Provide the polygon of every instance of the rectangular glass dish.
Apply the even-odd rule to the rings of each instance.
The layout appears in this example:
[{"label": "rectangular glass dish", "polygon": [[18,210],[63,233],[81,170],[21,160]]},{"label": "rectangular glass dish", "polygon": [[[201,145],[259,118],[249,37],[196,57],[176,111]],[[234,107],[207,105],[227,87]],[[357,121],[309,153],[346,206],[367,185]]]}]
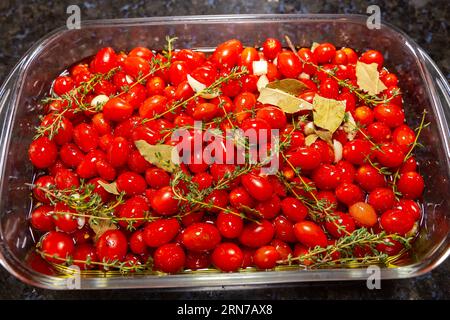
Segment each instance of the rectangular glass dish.
[{"label": "rectangular glass dish", "polygon": [[[178,37],[176,47],[209,50],[225,40],[236,38],[242,41],[244,45],[258,46],[268,37],[283,39],[287,34],[296,45],[309,47],[312,42],[331,42],[337,47],[345,46],[361,51],[371,47],[383,53],[387,67],[398,75],[405,102],[404,107],[408,123],[412,126],[417,126],[424,108],[428,111],[427,120],[432,124],[421,136],[421,142],[425,147],[415,151],[426,186],[423,201],[424,216],[418,238],[413,245],[411,257],[397,268],[383,268],[380,273],[383,279],[408,278],[426,273],[444,261],[450,252],[449,240],[450,214],[450,139],[449,128],[450,110],[449,85],[445,78],[427,54],[405,34],[392,27],[383,24],[380,29],[370,30],[366,27],[366,16],[352,15],[237,15],[233,16],[198,16],[84,21],[80,30],[58,29],[37,42],[20,61],[7,78],[0,91],[0,263],[11,273],[22,281],[35,286],[53,289],[66,289],[66,279],[37,273],[25,264],[25,257],[35,243],[27,221],[30,209],[30,189],[26,184],[32,180],[33,168],[28,159],[27,150],[34,134],[34,128],[39,122],[38,102],[47,92],[51,81],[65,68],[85,57],[92,55],[102,47],[110,46],[118,50],[127,50],[140,45],[156,49],[164,47],[166,35]],[[152,275],[135,275],[104,277],[82,277],[81,289],[189,287],[204,287],[321,281],[367,279],[366,269],[347,269],[335,269],[245,272],[235,273],[194,273],[164,276]]]}]

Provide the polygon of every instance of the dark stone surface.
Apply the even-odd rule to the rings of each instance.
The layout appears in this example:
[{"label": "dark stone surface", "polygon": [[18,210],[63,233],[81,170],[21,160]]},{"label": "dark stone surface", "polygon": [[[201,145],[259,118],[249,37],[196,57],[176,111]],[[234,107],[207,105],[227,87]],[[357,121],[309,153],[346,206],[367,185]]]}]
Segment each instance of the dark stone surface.
[{"label": "dark stone surface", "polygon": [[[130,299],[174,299],[178,298],[191,299],[249,299],[393,299],[448,299],[450,295],[450,283],[448,275],[450,271],[450,261],[448,260],[434,271],[418,278],[411,279],[382,281],[382,290],[368,290],[364,282],[344,282],[285,285],[278,287],[239,288],[239,290],[226,290],[222,288],[204,291],[121,290],[80,292],[76,291],[57,292],[38,289],[24,285],[0,268],[0,299],[84,299],[88,298],[109,299],[115,298]],[[326,1],[321,0],[301,1],[278,0],[265,1],[249,0],[245,1],[235,0],[220,1],[216,0],[168,1],[119,0],[113,1],[79,1],[83,19],[88,19],[205,14],[258,13],[354,13],[365,14],[368,2],[356,0]],[[67,6],[75,3],[71,0],[66,1],[36,0],[26,1],[0,0],[0,28],[2,35],[0,39],[0,83],[4,80],[7,74],[32,44],[50,31],[65,24]],[[402,29],[425,49],[437,63],[446,76],[450,78],[448,41],[449,37],[448,23],[449,11],[448,1],[412,0],[410,1],[378,1],[384,20]]]}]

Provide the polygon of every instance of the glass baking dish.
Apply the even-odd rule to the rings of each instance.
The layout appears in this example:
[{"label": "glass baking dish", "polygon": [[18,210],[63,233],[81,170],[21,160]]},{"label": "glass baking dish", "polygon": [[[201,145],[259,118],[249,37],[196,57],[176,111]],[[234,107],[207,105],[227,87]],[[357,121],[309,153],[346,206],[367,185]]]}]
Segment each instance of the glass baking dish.
[{"label": "glass baking dish", "polygon": [[[32,165],[28,160],[27,150],[38,121],[38,101],[45,95],[53,78],[69,65],[95,53],[101,47],[108,46],[125,50],[140,45],[156,49],[164,47],[166,35],[177,36],[176,46],[207,50],[230,38],[238,38],[246,45],[259,45],[268,37],[282,38],[287,34],[296,45],[310,46],[312,42],[329,41],[338,47],[346,46],[360,50],[371,48],[379,50],[384,54],[388,67],[399,75],[408,124],[417,125],[423,109],[428,111],[427,119],[432,125],[421,135],[421,141],[425,148],[416,150],[426,184],[423,209],[425,213],[420,234],[414,244],[410,259],[397,268],[383,268],[380,275],[384,279],[413,277],[427,272],[440,264],[449,254],[450,170],[450,147],[449,128],[450,110],[449,85],[435,64],[423,50],[405,34],[390,26],[383,24],[380,29],[370,30],[366,27],[366,16],[348,15],[229,15],[223,16],[200,16],[84,21],[80,30],[58,29],[36,43],[13,69],[0,90],[0,120],[1,124],[0,149],[0,262],[10,272],[22,281],[35,286],[54,289],[66,289],[67,279],[42,274],[32,270],[25,262],[25,257],[35,243],[27,222],[30,209],[30,190],[25,184],[31,181],[33,173]],[[204,287],[340,280],[364,279],[368,278],[367,269],[323,269],[319,270],[304,270],[228,273],[194,273],[164,276],[152,275],[141,275],[102,277],[81,277],[81,289],[127,288]]]}]

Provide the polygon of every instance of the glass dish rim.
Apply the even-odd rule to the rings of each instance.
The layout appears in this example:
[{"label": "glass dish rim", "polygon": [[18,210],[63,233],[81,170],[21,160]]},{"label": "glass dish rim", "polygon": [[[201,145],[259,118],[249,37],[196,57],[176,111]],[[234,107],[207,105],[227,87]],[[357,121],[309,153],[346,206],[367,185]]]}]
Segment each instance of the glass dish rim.
[{"label": "glass dish rim", "polygon": [[[169,275],[169,277],[147,276],[107,278],[84,278],[83,283],[88,289],[152,287],[172,287],[176,286],[189,287],[200,287],[202,282],[210,285],[215,278],[214,286],[225,285],[239,285],[244,281],[253,284],[263,283],[268,284],[288,282],[339,280],[354,280],[367,278],[366,269],[348,269],[334,269],[256,272],[252,273],[247,272],[226,274],[224,273],[196,275],[196,279],[192,274]],[[199,23],[211,24],[215,22],[220,23],[229,20],[233,23],[258,22],[306,20],[325,21],[345,20],[355,23],[365,23],[368,16],[359,14],[227,14],[225,15],[198,15],[109,19],[91,20],[82,21],[81,27],[98,28],[102,27],[174,24]],[[436,249],[439,253],[434,252],[431,261],[422,261],[406,266],[393,269],[385,268],[381,269],[381,275],[383,279],[406,278],[420,275],[430,271],[444,261],[450,254],[449,235],[443,241],[446,245],[442,244]],[[61,33],[72,32],[63,26],[52,31],[37,41],[25,54],[14,67],[6,78],[0,90],[0,97],[3,95],[14,74],[18,78],[12,83],[16,99],[19,91],[22,78],[28,69],[28,64],[39,51],[44,49],[46,44]],[[27,284],[49,289],[64,289],[61,285],[61,279],[53,276],[49,276],[24,268],[19,273],[7,260],[0,249],[0,264],[4,266],[6,270]],[[427,84],[431,84],[427,94],[432,101],[436,94],[436,90],[428,70],[423,65],[422,59],[427,59],[436,69],[439,76],[443,78],[442,74],[433,62],[417,43],[402,31],[388,23],[382,22],[382,27],[394,32],[404,38],[411,52],[422,67],[421,74]],[[449,161],[449,139],[444,139],[448,163]],[[108,279],[106,288],[100,284],[103,279]],[[9,141],[8,136],[1,135],[2,141]],[[4,160],[0,162],[2,172]]]}]

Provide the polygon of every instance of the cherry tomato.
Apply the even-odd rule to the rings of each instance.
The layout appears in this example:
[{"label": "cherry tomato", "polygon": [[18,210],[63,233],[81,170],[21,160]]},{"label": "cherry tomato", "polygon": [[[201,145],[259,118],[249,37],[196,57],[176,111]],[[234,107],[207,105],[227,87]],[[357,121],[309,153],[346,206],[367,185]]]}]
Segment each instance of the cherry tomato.
[{"label": "cherry tomato", "polygon": [[405,155],[401,147],[395,144],[391,143],[384,143],[379,146],[379,150],[376,150],[376,156],[381,166],[391,168],[395,168],[401,165],[403,162]]},{"label": "cherry tomato", "polygon": [[72,238],[65,234],[61,232],[55,231],[51,231],[43,236],[41,243],[41,249],[44,254],[47,261],[59,264],[63,263],[67,258],[71,257],[74,251],[74,244]]},{"label": "cherry tomato", "polygon": [[283,215],[285,215],[290,221],[294,222],[298,222],[303,221],[306,217],[308,213],[308,209],[307,208],[301,201],[296,198],[290,197],[285,197],[281,202],[281,208]]},{"label": "cherry tomato", "polygon": [[253,198],[260,201],[264,201],[268,200],[272,197],[273,191],[273,187],[266,178],[253,174],[246,174],[241,177],[241,180],[244,187]]},{"label": "cherry tomato", "polygon": [[[60,202],[55,205],[54,209],[53,214],[54,223],[59,230],[68,233],[73,233],[84,225],[84,218],[80,217],[79,220],[74,214],[78,213],[76,211],[65,204]],[[82,223],[82,225],[79,224]]]},{"label": "cherry tomato", "polygon": [[215,226],[211,224],[205,223],[196,223],[189,226],[183,231],[182,238],[182,242],[185,247],[189,250],[199,252],[204,251],[208,251],[214,249],[220,242],[221,238],[219,230]]},{"label": "cherry tomato", "polygon": [[302,71],[302,64],[296,55],[290,51],[280,52],[277,58],[277,67],[281,74],[287,78],[297,78],[300,74]]},{"label": "cherry tomato", "polygon": [[333,44],[327,43],[323,43],[321,44],[320,44],[314,49],[313,54],[315,58],[316,61],[321,64],[329,63],[335,57],[336,53],[336,49]]},{"label": "cherry tomato", "polygon": [[263,51],[264,55],[266,58],[271,60],[275,59],[280,52],[281,52],[282,48],[281,42],[279,40],[272,38],[267,38],[264,42],[262,46]]},{"label": "cherry tomato", "polygon": [[422,177],[419,173],[415,172],[407,172],[402,174],[401,174],[397,184],[398,191],[407,199],[414,199],[418,198],[422,195],[424,188],[424,181]]},{"label": "cherry tomato", "polygon": [[174,199],[174,194],[170,186],[165,186],[156,191],[153,196],[150,200],[151,208],[159,215],[168,216],[173,215],[178,212],[179,208],[178,200]]},{"label": "cherry tomato", "polygon": [[368,202],[376,211],[380,212],[384,212],[393,207],[395,202],[395,195],[391,188],[375,188],[374,190],[369,193]]},{"label": "cherry tomato", "polygon": [[324,232],[318,225],[313,222],[309,221],[302,221],[294,224],[294,232],[296,237],[298,241],[307,247],[312,248],[318,246],[323,247],[327,247],[327,238]]},{"label": "cherry tomato", "polygon": [[315,169],[320,166],[321,162],[321,156],[320,152],[312,147],[300,147],[295,151],[288,154],[288,159],[290,163],[294,166],[306,171]]},{"label": "cherry tomato", "polygon": [[187,269],[195,270],[207,268],[211,263],[211,258],[209,253],[201,252],[188,252],[186,256],[186,261],[185,265]]},{"label": "cherry tomato", "polygon": [[[91,264],[93,262],[97,262],[98,260],[96,251],[95,247],[89,244],[84,244],[76,246],[73,255],[74,265],[78,266],[82,270],[87,270],[95,268],[95,265]],[[86,262],[81,262],[81,261],[85,261]]]},{"label": "cherry tomato", "polygon": [[96,244],[96,248],[98,257],[100,261],[107,261],[111,262],[115,260],[124,261],[128,246],[127,239],[121,230],[106,230],[99,238]]},{"label": "cherry tomato", "polygon": [[379,71],[380,70],[381,70],[384,60],[383,56],[379,51],[373,50],[368,50],[362,54],[359,60],[367,64],[376,63]]},{"label": "cherry tomato", "polygon": [[334,215],[335,215],[334,219],[326,222],[325,225],[326,230],[335,238],[339,238],[348,234],[352,233],[355,229],[355,223],[354,219],[350,215],[340,212],[335,212]]},{"label": "cherry tomato", "polygon": [[361,202],[364,200],[365,196],[364,192],[356,185],[352,183],[343,183],[339,185],[338,185],[335,191],[337,199],[341,202],[348,206],[350,206],[355,203],[357,202]]},{"label": "cherry tomato", "polygon": [[378,222],[378,218],[374,208],[369,204],[364,202],[358,202],[356,203],[355,203],[349,207],[349,212],[350,214],[358,225],[364,227],[372,227]]},{"label": "cherry tomato", "polygon": [[92,71],[95,73],[107,73],[112,69],[116,67],[118,62],[117,60],[117,56],[114,50],[115,49],[109,48],[111,47],[107,47],[99,50],[92,62]]},{"label": "cherry tomato", "polygon": [[148,211],[149,207],[145,199],[139,196],[135,196],[125,201],[118,212],[118,216],[123,219],[128,219],[126,220],[120,220],[119,225],[125,228],[136,228],[140,226],[145,222],[143,219]]},{"label": "cherry tomato", "polygon": [[154,265],[155,269],[163,272],[170,273],[176,273],[181,270],[184,266],[186,262],[186,256],[184,251],[179,245],[171,243],[163,245],[156,249],[153,257]]},{"label": "cherry tomato", "polygon": [[124,191],[127,195],[136,195],[143,194],[147,186],[145,179],[140,175],[136,173],[132,172],[124,172],[118,176],[116,181],[117,185],[118,192]]},{"label": "cherry tomato", "polygon": [[165,96],[159,95],[153,95],[144,101],[142,105],[139,108],[139,115],[143,118],[152,118],[161,113],[165,111],[166,105],[168,100]]},{"label": "cherry tomato", "polygon": [[260,269],[271,269],[275,267],[277,263],[277,260],[281,259],[280,258],[280,256],[278,252],[275,247],[271,246],[264,246],[257,249],[254,255],[253,260],[256,266]]},{"label": "cherry tomato", "polygon": [[48,138],[44,136],[39,138],[35,140],[31,143],[28,151],[29,157],[33,165],[39,169],[43,169],[48,168],[53,165],[56,161],[58,153],[57,148],[55,143]]},{"label": "cherry tomato", "polygon": [[131,146],[127,139],[120,137],[116,137],[111,143],[109,147],[107,155],[107,159],[109,164],[116,168],[124,166],[127,162]]},{"label": "cherry tomato", "polygon": [[143,238],[148,247],[158,247],[164,244],[168,243],[174,239],[178,233],[180,229],[180,225],[177,219],[173,218],[167,219],[159,219],[151,222],[147,224],[143,230]]},{"label": "cherry tomato", "polygon": [[52,212],[55,209],[51,206],[47,205],[44,204],[36,208],[32,211],[31,218],[31,225],[37,230],[44,232],[50,231],[54,230],[55,226],[54,221],[52,217]]},{"label": "cherry tomato", "polygon": [[403,211],[397,209],[393,209],[387,211],[382,214],[380,219],[380,223],[383,229],[388,233],[396,233],[402,235],[404,235],[413,228],[415,222],[413,217],[409,214]]},{"label": "cherry tomato", "polygon": [[244,226],[243,231],[239,238],[240,243],[244,245],[252,248],[256,248],[265,245],[271,241],[274,235],[274,228],[270,222],[266,220],[261,220],[259,224],[252,222]]},{"label": "cherry tomato", "polygon": [[232,243],[225,242],[218,245],[214,250],[212,254],[212,261],[215,267],[225,272],[229,272],[236,271],[240,268],[243,262],[244,256],[241,250],[236,244]]},{"label": "cherry tomato", "polygon": [[229,68],[234,66],[238,63],[239,56],[243,49],[242,43],[239,40],[233,39],[225,42],[219,45],[218,45],[211,58],[211,60],[215,62],[218,66],[225,68]]},{"label": "cherry tomato", "polygon": [[129,243],[130,249],[133,253],[141,255],[147,253],[147,246],[146,242],[144,238],[144,229],[140,229],[133,232],[129,239]]},{"label": "cherry tomato", "polygon": [[396,203],[394,204],[394,208],[397,209],[401,210],[408,213],[413,217],[415,221],[420,220],[421,216],[421,209],[419,205],[414,201],[409,199],[401,199]]},{"label": "cherry tomato", "polygon": [[363,164],[368,160],[366,159],[372,157],[372,146],[369,141],[360,139],[356,139],[345,144],[343,150],[343,156],[345,160],[351,163],[357,165],[361,165]]},{"label": "cherry tomato", "polygon": [[384,175],[379,172],[375,168],[370,165],[363,165],[357,169],[355,177],[356,182],[366,191],[370,192],[371,191],[378,187],[385,187],[386,183]]},{"label": "cherry tomato", "polygon": [[217,217],[216,224],[217,228],[222,236],[229,239],[238,238],[241,234],[243,230],[244,223],[242,218],[236,215],[224,212],[220,212]]},{"label": "cherry tomato", "polygon": [[404,113],[402,109],[398,105],[391,103],[385,104],[378,104],[374,109],[374,115],[376,120],[381,122],[385,124],[391,128],[397,127],[403,124],[405,119]]},{"label": "cherry tomato", "polygon": [[324,164],[315,169],[312,175],[312,178],[317,188],[324,190],[334,190],[340,183],[340,171],[333,165]]},{"label": "cherry tomato", "polygon": [[118,122],[123,121],[127,119],[132,115],[133,111],[133,106],[123,99],[118,97],[116,97],[108,100],[103,107],[103,114],[105,119]]},{"label": "cherry tomato", "polygon": [[281,240],[285,242],[295,242],[296,238],[294,232],[293,223],[284,216],[280,215],[273,220],[273,224],[275,233],[275,238]]},{"label": "cherry tomato", "polygon": [[126,74],[130,75],[131,76],[136,79],[142,78],[142,77],[147,75],[148,74],[150,70],[150,66],[149,62],[145,59],[139,56],[131,56],[129,55],[125,60],[123,63],[123,68]]}]

